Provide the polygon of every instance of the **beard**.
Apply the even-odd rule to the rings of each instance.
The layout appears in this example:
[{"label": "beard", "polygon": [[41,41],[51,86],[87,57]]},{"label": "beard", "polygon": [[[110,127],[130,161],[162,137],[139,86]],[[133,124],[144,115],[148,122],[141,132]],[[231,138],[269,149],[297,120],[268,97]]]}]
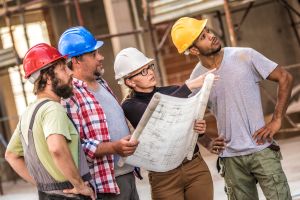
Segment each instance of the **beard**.
[{"label": "beard", "polygon": [[71,84],[72,79],[71,77],[67,84],[61,84],[62,81],[55,77],[52,81],[52,91],[58,96],[64,99],[66,99],[72,96],[73,96],[73,86]]},{"label": "beard", "polygon": [[98,69],[94,72],[94,76],[97,77],[102,77],[104,74],[104,70],[102,67],[99,71]]},{"label": "beard", "polygon": [[204,56],[208,56],[206,57],[212,56],[218,53],[218,51],[219,53],[221,49],[221,45],[220,44],[217,48],[209,50],[210,51],[205,51],[203,50],[198,48],[199,52]]}]

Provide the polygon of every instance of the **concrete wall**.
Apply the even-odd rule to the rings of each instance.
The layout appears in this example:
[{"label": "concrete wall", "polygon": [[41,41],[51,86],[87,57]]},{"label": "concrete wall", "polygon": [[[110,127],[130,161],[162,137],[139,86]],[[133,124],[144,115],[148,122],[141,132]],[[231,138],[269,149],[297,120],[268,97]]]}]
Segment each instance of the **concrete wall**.
[{"label": "concrete wall", "polygon": [[[0,81],[0,103],[1,101],[0,110],[0,116],[1,120],[0,125],[0,129],[1,133],[6,141],[10,141],[9,140],[18,122],[18,116],[14,99],[14,93],[13,95],[10,79],[7,70],[1,70]],[[0,175],[2,180],[7,180],[15,177],[15,174],[8,165],[4,161],[4,163],[0,165],[0,171],[2,174]],[[5,147],[4,149],[1,143],[0,148],[0,157],[4,159],[4,155]]]},{"label": "concrete wall", "polygon": [[[276,1],[274,2],[260,7],[254,8],[251,10],[240,30],[237,32],[238,46],[247,46],[255,49],[265,55],[265,56],[283,66],[300,63],[300,45],[297,41],[295,34],[292,28],[290,20],[286,9]],[[272,113],[275,105],[263,95],[263,105],[266,114]],[[277,85],[270,82],[265,82],[263,85],[275,99],[277,91],[276,89]],[[244,12],[239,12],[234,14],[233,15],[233,22],[239,22]],[[300,4],[293,0],[288,1],[299,11],[300,11]],[[299,74],[300,70],[296,70],[293,74],[298,84]],[[295,18],[295,22],[300,21],[300,18]]]}]

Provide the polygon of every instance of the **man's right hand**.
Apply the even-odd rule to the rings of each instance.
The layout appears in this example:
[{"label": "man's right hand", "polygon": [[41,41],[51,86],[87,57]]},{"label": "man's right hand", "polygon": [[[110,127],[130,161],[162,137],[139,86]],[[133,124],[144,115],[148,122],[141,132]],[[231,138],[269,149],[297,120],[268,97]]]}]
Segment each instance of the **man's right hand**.
[{"label": "man's right hand", "polygon": [[63,190],[64,193],[69,194],[78,194],[76,195],[80,194],[85,196],[89,196],[92,200],[95,200],[95,194],[91,187],[90,187],[88,182],[84,182],[86,183],[79,185],[81,186],[77,186],[72,189],[67,189]]},{"label": "man's right hand", "polygon": [[123,157],[129,156],[133,154],[135,151],[137,147],[139,142],[136,140],[130,141],[131,135],[129,135],[117,141],[115,141],[113,147],[116,153]]},{"label": "man's right hand", "polygon": [[219,154],[223,152],[226,147],[226,143],[224,137],[222,136],[220,136],[216,138],[211,141],[211,143],[210,143],[208,148],[211,153],[219,155]]}]

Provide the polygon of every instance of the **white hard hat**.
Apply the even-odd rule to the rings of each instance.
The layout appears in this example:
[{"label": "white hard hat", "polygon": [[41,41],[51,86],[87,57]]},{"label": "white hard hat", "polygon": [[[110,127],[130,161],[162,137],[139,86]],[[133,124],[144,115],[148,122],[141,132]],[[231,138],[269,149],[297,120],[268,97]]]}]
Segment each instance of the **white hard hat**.
[{"label": "white hard hat", "polygon": [[153,59],[147,57],[141,52],[138,49],[131,47],[122,50],[118,53],[115,59],[114,65],[115,77],[119,84],[123,84],[124,82],[123,78],[128,75],[132,72],[148,64],[153,61]]}]

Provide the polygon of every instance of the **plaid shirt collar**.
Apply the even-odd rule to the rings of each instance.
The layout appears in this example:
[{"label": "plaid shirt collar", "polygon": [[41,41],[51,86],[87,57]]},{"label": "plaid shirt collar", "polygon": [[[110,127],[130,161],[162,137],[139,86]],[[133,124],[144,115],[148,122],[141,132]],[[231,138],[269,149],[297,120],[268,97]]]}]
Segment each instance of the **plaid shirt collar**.
[{"label": "plaid shirt collar", "polygon": [[[96,79],[98,83],[106,89],[114,96],[117,101],[118,101],[117,97],[115,95],[108,85],[106,81],[103,78],[99,77]],[[88,90],[87,85],[87,83],[81,80],[74,77],[73,78],[73,84],[76,86],[86,88],[84,89]]]},{"label": "plaid shirt collar", "polygon": [[85,87],[83,88],[87,89],[87,85],[86,82],[83,81],[74,77],[73,78],[73,84],[79,87]]}]

